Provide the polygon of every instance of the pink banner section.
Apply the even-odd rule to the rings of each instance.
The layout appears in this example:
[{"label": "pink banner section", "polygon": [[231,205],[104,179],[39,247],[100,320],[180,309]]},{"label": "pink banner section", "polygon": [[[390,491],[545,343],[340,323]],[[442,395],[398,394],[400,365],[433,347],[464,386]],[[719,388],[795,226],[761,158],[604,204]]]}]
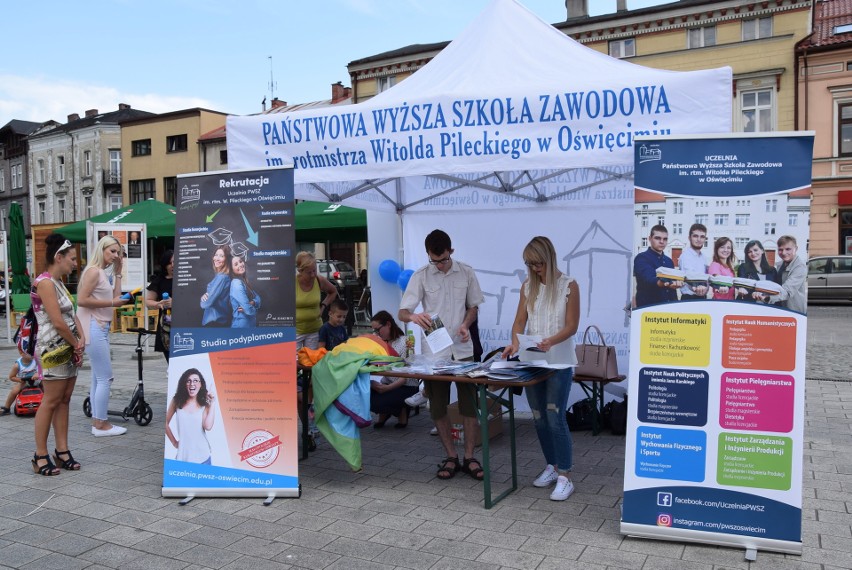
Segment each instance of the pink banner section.
[{"label": "pink banner section", "polygon": [[793,428],[794,412],[793,414],[795,379],[789,375],[734,372],[722,373],[722,381],[720,399],[720,423],[723,428],[766,432],[789,433]]}]

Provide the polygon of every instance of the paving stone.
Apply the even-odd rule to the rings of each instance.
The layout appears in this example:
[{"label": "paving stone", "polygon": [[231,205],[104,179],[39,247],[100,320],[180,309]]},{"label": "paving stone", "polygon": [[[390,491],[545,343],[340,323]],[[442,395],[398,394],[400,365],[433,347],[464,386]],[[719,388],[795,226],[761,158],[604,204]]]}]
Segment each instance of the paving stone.
[{"label": "paving stone", "polygon": [[[390,529],[385,529],[373,535],[370,539],[371,542],[375,542],[382,545],[409,549],[412,550],[419,550],[426,544],[432,540],[430,537],[406,532],[402,532]],[[363,539],[365,537],[350,537]]]},{"label": "paving stone", "polygon": [[399,547],[390,547],[385,550],[376,556],[373,560],[378,563],[386,564],[393,567],[398,567],[419,570],[425,570],[433,567],[441,558],[441,556]]},{"label": "paving stone", "polygon": [[488,547],[481,545],[473,544],[463,540],[455,540],[439,538],[432,538],[423,546],[418,549],[418,550],[444,556],[448,556],[468,560],[474,560]]},{"label": "paving stone", "polygon": [[154,536],[154,533],[137,528],[119,525],[112,525],[111,527],[93,537],[99,540],[126,546],[132,546],[141,541]]},{"label": "paving stone", "polygon": [[242,555],[224,549],[214,548],[204,545],[199,545],[182,552],[175,557],[185,562],[211,568],[221,568],[239,559]]},{"label": "paving stone", "polygon": [[354,559],[373,560],[382,552],[386,550],[388,546],[374,542],[356,540],[344,537],[338,537],[323,547],[324,551],[335,553],[340,555],[348,560]]},{"label": "paving stone", "polygon": [[283,552],[274,558],[274,560],[291,565],[298,568],[304,568],[312,570],[321,570],[327,568],[336,561],[342,558],[339,555],[314,549],[295,546]]},{"label": "paving stone", "polygon": [[542,555],[519,551],[493,547],[489,547],[478,557],[477,561],[498,565],[502,567],[514,568],[524,570],[535,568],[541,563],[544,558]]},{"label": "paving stone", "polygon": [[249,556],[245,556],[223,567],[223,570],[287,570],[293,567],[288,564],[266,559]]}]

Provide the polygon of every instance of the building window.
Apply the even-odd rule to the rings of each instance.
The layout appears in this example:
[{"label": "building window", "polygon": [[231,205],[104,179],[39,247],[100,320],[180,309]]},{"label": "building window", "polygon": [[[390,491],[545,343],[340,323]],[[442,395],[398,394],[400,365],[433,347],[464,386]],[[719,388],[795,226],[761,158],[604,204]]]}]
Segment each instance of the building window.
[{"label": "building window", "polygon": [[843,25],[835,26],[833,32],[834,36],[835,35],[843,34],[852,32],[852,24],[845,24]]},{"label": "building window", "polygon": [[675,235],[682,235],[683,233],[683,224],[679,223],[674,223],[672,226],[672,234]]},{"label": "building window", "polygon": [[715,26],[706,26],[704,27],[689,29],[687,32],[687,48],[692,49],[712,46],[716,44],[716,31]]},{"label": "building window", "polygon": [[789,213],[788,216],[788,225],[791,227],[797,227],[798,225],[798,214],[796,213]]},{"label": "building window", "polygon": [[707,225],[709,220],[709,214],[697,214],[695,217],[695,223],[698,224]]},{"label": "building window", "polygon": [[740,226],[748,226],[750,219],[750,214],[736,214],[735,221],[735,225]]},{"label": "building window", "polygon": [[657,225],[665,225],[665,217],[661,215],[657,217]]},{"label": "building window", "polygon": [[113,211],[118,210],[122,207],[122,195],[119,193],[114,193],[109,196],[109,211]]},{"label": "building window", "polygon": [[852,156],[852,103],[840,104],[837,110],[839,110],[838,133],[839,140],[838,147],[840,156]]},{"label": "building window", "polygon": [[226,165],[227,163],[227,150],[220,150],[219,153],[220,164],[222,165]]},{"label": "building window", "polygon": [[376,77],[376,83],[377,87],[376,92],[379,93],[383,92],[393,87],[396,83],[396,76],[387,76],[383,77]]},{"label": "building window", "polygon": [[739,237],[735,238],[735,249],[738,251],[743,251],[749,240],[749,238],[745,237]]},{"label": "building window", "polygon": [[57,198],[57,222],[61,223],[66,221],[66,198]]},{"label": "building window", "polygon": [[648,225],[649,221],[648,216],[643,215],[641,218],[641,227],[644,227],[642,228],[648,227]]},{"label": "building window", "polygon": [[5,192],[5,171],[4,169],[0,169],[0,192]]},{"label": "building window", "polygon": [[94,215],[93,208],[93,201],[92,196],[84,196],[84,212],[87,219],[92,217]]},{"label": "building window", "polygon": [[46,215],[46,204],[43,200],[38,203],[38,216],[39,224],[47,224]]},{"label": "building window", "polygon": [[146,179],[144,180],[134,180],[130,181],[130,204],[134,204],[150,198],[155,198],[155,183],[154,179]]},{"label": "building window", "polygon": [[176,205],[177,187],[177,177],[168,177],[164,179],[164,200],[166,204]]},{"label": "building window", "polygon": [[769,199],[765,201],[765,211],[768,213],[772,213],[777,212],[778,199]]},{"label": "building window", "polygon": [[641,248],[644,249],[648,247],[648,239],[647,237],[643,237],[641,243]]},{"label": "building window", "polygon": [[65,157],[61,155],[57,157],[57,181],[65,181]]},{"label": "building window", "polygon": [[37,185],[45,185],[45,164],[44,159],[38,159],[37,164]]},{"label": "building window", "polygon": [[635,47],[635,38],[628,38],[626,39],[609,41],[609,56],[616,58],[624,58],[636,56]]},{"label": "building window", "polygon": [[773,105],[773,89],[760,89],[762,90],[746,91],[740,93],[742,128],[742,132],[769,132],[774,130]]},{"label": "building window", "polygon": [[166,140],[167,153],[180,152],[187,152],[187,135],[185,134],[178,135],[168,136]]},{"label": "building window", "polygon": [[719,226],[727,226],[729,219],[729,214],[715,214],[714,219],[714,225]]},{"label": "building window", "polygon": [[776,231],[776,224],[774,223],[766,223],[764,224],[765,228],[765,232],[764,230],[765,235],[775,235]]},{"label": "building window", "polygon": [[109,180],[113,183],[120,184],[121,180],[121,157],[120,150],[109,150]]},{"label": "building window", "polygon": [[92,156],[91,151],[86,150],[88,151],[84,151],[84,165],[83,163],[84,171],[84,176],[90,177],[92,174]]},{"label": "building window", "polygon": [[11,167],[11,186],[12,190],[19,188],[23,188],[23,164],[18,164]]},{"label": "building window", "polygon": [[675,201],[677,202],[673,202],[673,213],[676,214],[683,214],[683,210],[684,204],[683,202]]},{"label": "building window", "polygon": [[772,36],[772,17],[770,16],[743,20],[742,25],[742,40],[746,41],[764,38],[768,38]]},{"label": "building window", "polygon": [[151,139],[140,139],[132,142],[132,156],[143,156],[151,154]]}]

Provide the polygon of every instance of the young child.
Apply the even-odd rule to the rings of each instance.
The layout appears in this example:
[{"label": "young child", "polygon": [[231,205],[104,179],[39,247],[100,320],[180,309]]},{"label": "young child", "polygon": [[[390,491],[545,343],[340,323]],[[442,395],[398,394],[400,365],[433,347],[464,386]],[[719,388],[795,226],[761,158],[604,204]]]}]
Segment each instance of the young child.
[{"label": "young child", "polygon": [[0,409],[0,416],[9,414],[12,405],[24,386],[33,382],[37,372],[37,364],[31,355],[19,349],[20,358],[16,360],[11,369],[9,375],[9,379],[13,384],[7,397],[4,405]]},{"label": "young child", "polygon": [[329,310],[329,318],[327,322],[323,324],[318,333],[319,338],[318,347],[331,351],[337,346],[347,341],[349,337],[344,323],[349,311],[348,305],[342,299],[337,299],[331,303]]}]

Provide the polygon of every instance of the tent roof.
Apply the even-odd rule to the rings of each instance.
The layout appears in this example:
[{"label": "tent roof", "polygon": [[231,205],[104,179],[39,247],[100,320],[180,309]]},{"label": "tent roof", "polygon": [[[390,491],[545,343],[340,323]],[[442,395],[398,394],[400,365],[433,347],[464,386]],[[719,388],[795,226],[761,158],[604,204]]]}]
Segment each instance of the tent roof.
[{"label": "tent roof", "polygon": [[171,237],[175,235],[176,212],[174,207],[154,199],[149,199],[116,210],[95,216],[89,219],[76,222],[63,227],[57,231],[71,241],[81,243],[86,241],[86,221],[97,223],[147,223],[147,237]]},{"label": "tent roof", "polygon": [[296,204],[295,208],[296,228],[296,240],[300,242],[362,242],[367,241],[367,223],[366,214],[364,210],[326,202],[303,201]]},{"label": "tent roof", "polygon": [[[228,117],[229,169],[258,168],[295,161],[295,183],[386,179],[419,175],[474,173],[527,169],[553,169],[632,164],[632,137],[638,134],[671,134],[730,131],[730,118],[720,123],[719,117],[731,114],[731,68],[678,72],[648,68],[616,59],[579,44],[513,0],[492,0],[491,4],[441,52],[415,74],[365,102],[340,108],[311,109],[275,116]],[[491,151],[495,143],[527,140],[530,148],[521,153]],[[416,151],[431,145],[432,157]],[[542,149],[539,141],[547,137],[552,144]],[[439,108],[444,118],[443,124],[436,119]],[[611,136],[601,144],[595,137]],[[356,128],[347,132],[346,123]]]}]

